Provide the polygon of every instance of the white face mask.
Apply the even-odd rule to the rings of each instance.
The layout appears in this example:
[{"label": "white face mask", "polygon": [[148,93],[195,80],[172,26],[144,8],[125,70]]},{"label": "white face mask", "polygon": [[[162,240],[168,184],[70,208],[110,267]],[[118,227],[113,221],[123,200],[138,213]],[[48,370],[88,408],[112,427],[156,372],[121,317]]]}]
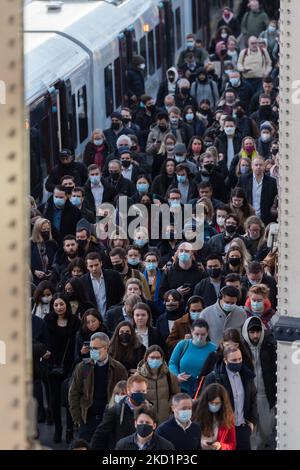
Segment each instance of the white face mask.
[{"label": "white face mask", "polygon": [[225,222],[225,218],[223,217],[217,217],[217,222],[218,226],[223,227],[224,227]]},{"label": "white face mask", "polygon": [[228,128],[224,128],[224,130],[227,136],[233,136],[235,133],[235,128],[233,127],[226,127]]},{"label": "white face mask", "polygon": [[103,139],[94,139],[94,141],[93,141],[96,146],[101,146],[103,143]]},{"label": "white face mask", "polygon": [[142,64],[140,64],[139,68],[142,70],[144,70],[146,66],[146,64],[144,63]]},{"label": "white face mask", "polygon": [[44,296],[42,297],[41,298],[41,302],[44,304],[49,304],[51,302],[52,296]]}]

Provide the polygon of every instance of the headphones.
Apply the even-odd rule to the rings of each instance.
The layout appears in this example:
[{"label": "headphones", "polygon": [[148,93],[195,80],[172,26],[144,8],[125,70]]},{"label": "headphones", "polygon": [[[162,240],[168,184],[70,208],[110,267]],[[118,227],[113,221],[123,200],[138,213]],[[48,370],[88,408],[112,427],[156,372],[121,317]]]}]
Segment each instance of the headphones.
[{"label": "headphones", "polygon": [[[221,288],[218,297],[218,299],[221,300],[225,294],[231,297],[236,297],[238,298],[240,294],[239,290],[235,287],[234,286],[230,286],[225,285],[222,289]],[[226,290],[229,290],[229,288],[231,292],[227,293],[226,294]]]},{"label": "headphones", "polygon": [[204,308],[205,308],[205,305],[204,300],[201,296],[197,295],[193,295],[188,299],[185,311],[185,313],[189,313],[189,309],[191,304],[201,302]]}]

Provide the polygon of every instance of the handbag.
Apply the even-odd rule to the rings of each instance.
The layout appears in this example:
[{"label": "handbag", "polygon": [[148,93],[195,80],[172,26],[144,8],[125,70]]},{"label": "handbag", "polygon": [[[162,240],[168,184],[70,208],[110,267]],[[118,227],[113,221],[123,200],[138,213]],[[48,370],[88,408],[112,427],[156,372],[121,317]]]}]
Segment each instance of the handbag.
[{"label": "handbag", "polygon": [[50,364],[48,366],[48,376],[57,377],[61,377],[65,374],[64,363],[65,357],[69,346],[70,340],[70,338],[68,338],[68,339],[65,350],[63,355],[62,360],[60,365]]}]

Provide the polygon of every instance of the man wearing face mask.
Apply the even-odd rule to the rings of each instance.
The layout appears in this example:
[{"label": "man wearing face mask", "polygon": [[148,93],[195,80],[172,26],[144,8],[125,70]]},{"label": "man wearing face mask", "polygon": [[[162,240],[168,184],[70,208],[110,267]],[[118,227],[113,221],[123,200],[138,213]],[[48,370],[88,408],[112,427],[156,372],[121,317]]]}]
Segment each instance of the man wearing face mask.
[{"label": "man wearing face mask", "polygon": [[174,147],[174,158],[177,165],[180,164],[184,164],[193,175],[196,175],[198,171],[197,166],[194,162],[187,160],[187,152],[186,145],[183,143],[176,143]]},{"label": "man wearing face mask", "polygon": [[157,107],[154,103],[154,101],[152,97],[148,95],[142,95],[139,107],[135,117],[135,123],[139,126],[141,130],[139,134],[139,139],[142,152],[145,151],[149,130],[155,122],[156,116],[158,111]]},{"label": "man wearing face mask", "polygon": [[111,126],[108,128],[104,130],[104,134],[107,144],[109,148],[109,152],[113,152],[116,150],[116,146],[117,140],[121,135],[127,135],[132,133],[133,132],[129,129],[125,128],[123,124],[123,119],[121,113],[117,111],[114,111],[111,115]]},{"label": "man wearing face mask", "polygon": [[70,200],[71,204],[72,204],[79,209],[81,214],[81,218],[82,218],[86,219],[89,223],[93,223],[92,224],[96,222],[96,218],[95,213],[91,210],[90,209],[88,204],[85,200],[85,190],[81,187],[74,187],[71,194]]},{"label": "man wearing face mask", "polygon": [[[227,194],[224,178],[218,169],[215,163],[215,159],[213,155],[209,152],[205,152],[199,157],[200,170],[196,176],[195,180],[198,184],[207,183],[211,185],[212,189],[212,195],[214,199],[222,202],[226,203],[228,199]],[[203,197],[203,195],[200,196]]]},{"label": "man wearing face mask", "polygon": [[84,187],[85,191],[85,199],[86,203],[96,217],[97,209],[102,203],[113,203],[116,193],[112,185],[107,182],[102,176],[100,168],[97,165],[93,164],[88,167],[88,179]]},{"label": "man wearing face mask", "polygon": [[224,130],[216,139],[214,144],[218,151],[220,153],[224,155],[224,165],[225,163],[229,171],[231,163],[235,156],[240,150],[242,141],[240,132],[236,129],[236,120],[228,115],[224,121]]},{"label": "man wearing face mask", "polygon": [[181,142],[187,145],[189,141],[190,133],[189,129],[186,123],[183,123],[181,110],[176,106],[173,106],[169,111],[170,128],[170,132],[176,137],[177,142]]},{"label": "man wearing face mask", "polygon": [[53,238],[60,244],[65,236],[71,234],[75,234],[77,222],[80,220],[81,216],[79,209],[72,204],[66,194],[66,188],[60,185],[56,185],[53,192],[53,196],[50,197],[46,203],[43,210],[43,217],[49,220],[51,224]]},{"label": "man wearing face mask", "polygon": [[249,111],[253,113],[257,111],[260,105],[259,101],[260,99],[261,94],[267,95],[271,98],[271,103],[274,103],[279,92],[279,91],[274,85],[272,76],[268,76],[263,79],[263,85],[262,87],[263,89],[256,93],[251,99]]},{"label": "man wearing face mask", "polygon": [[[228,74],[229,79],[226,85],[226,89],[233,89],[236,94],[237,100],[241,102],[245,110],[248,111],[248,107],[252,96],[252,90],[249,84],[244,80],[239,71],[233,71]],[[235,102],[234,109],[237,105]]]},{"label": "man wearing face mask", "polygon": [[244,345],[252,357],[253,361],[255,376],[254,382],[257,389],[258,421],[256,430],[252,437],[251,442],[253,450],[262,450],[268,447],[275,450],[275,416],[276,394],[276,363],[277,359],[276,344],[272,336],[267,334],[264,329],[260,318],[253,317],[247,319],[243,326],[242,333],[243,340]]},{"label": "man wearing face mask", "polygon": [[121,167],[122,176],[127,179],[135,183],[138,177],[142,172],[142,171],[139,166],[134,160],[132,157],[131,151],[127,148],[123,148],[119,153],[120,157]]},{"label": "man wearing face mask", "polygon": [[77,225],[76,230],[76,240],[78,244],[82,251],[81,255],[83,259],[88,253],[95,252],[99,252],[103,259],[103,267],[108,269],[112,267],[111,266],[107,251],[103,244],[95,240],[91,233],[91,226],[85,219],[81,219]]},{"label": "man wearing face mask", "polygon": [[237,302],[240,296],[240,293],[238,289],[232,286],[226,286],[221,289],[216,303],[204,309],[201,313],[201,318],[206,320],[209,326],[209,334],[211,341],[217,345],[220,343],[224,330],[228,328],[234,328],[240,331],[247,317],[247,316],[243,308],[237,306]]},{"label": "man wearing face mask", "polygon": [[58,156],[58,163],[50,172],[45,185],[47,191],[52,192],[54,191],[55,186],[61,184],[61,179],[66,175],[72,176],[76,185],[83,186],[87,178],[87,170],[86,165],[80,162],[76,162],[72,151],[68,149],[63,149]]},{"label": "man wearing face mask", "polygon": [[124,177],[121,172],[121,162],[115,159],[110,161],[108,165],[108,169],[109,177],[104,179],[109,185],[113,187],[116,194],[122,193],[124,195],[130,197],[134,195],[136,191],[135,186],[133,182],[125,178]]},{"label": "man wearing face mask", "polygon": [[146,399],[148,388],[148,384],[147,379],[137,374],[134,374],[127,379],[127,395],[117,404],[111,407],[107,407],[104,413],[102,422],[98,426],[91,440],[91,446],[92,450],[110,450],[114,449],[117,442],[121,439],[135,432],[136,428],[135,429],[134,415],[135,411],[145,406],[151,406],[149,402]]},{"label": "man wearing face mask", "polygon": [[[236,101],[235,105],[233,109],[233,116],[236,120],[237,128],[239,129],[242,140],[246,137],[251,137],[255,139],[259,138],[259,130],[257,125],[255,121],[246,114],[247,106],[240,101]],[[235,160],[232,161],[235,163]]]},{"label": "man wearing face mask", "polygon": [[155,411],[151,408],[144,407],[135,411],[134,415],[135,421],[136,432],[118,441],[114,450],[144,450],[151,451],[174,450],[173,444],[164,438],[157,434],[155,432],[157,425],[157,417]]},{"label": "man wearing face mask", "polygon": [[197,103],[194,98],[190,95],[190,89],[191,85],[189,80],[187,78],[183,78],[179,80],[178,80],[177,84],[178,86],[177,91],[175,95],[175,104],[178,108],[183,109],[187,106],[191,106],[195,109],[197,109]]},{"label": "man wearing face mask", "polygon": [[229,346],[224,349],[223,354],[223,362],[216,364],[214,370],[206,376],[203,387],[204,388],[213,383],[218,383],[224,386],[228,393],[235,417],[236,439],[236,450],[251,450],[250,438],[258,419],[257,406],[257,392],[254,381],[255,374],[243,363],[243,358],[240,349],[236,346]]},{"label": "man wearing face mask", "polygon": [[187,306],[187,313],[180,318],[175,321],[172,329],[166,341],[167,346],[170,352],[171,352],[178,343],[180,341],[184,339],[191,339],[191,327],[193,322],[200,319],[200,315],[205,305],[203,298],[197,295],[194,295],[188,299]]},{"label": "man wearing face mask", "polygon": [[157,430],[157,434],[172,442],[172,443],[177,451],[186,450],[191,450],[195,451],[200,450],[200,442],[201,432],[199,423],[192,422],[192,407],[193,403],[191,397],[185,393],[178,393],[172,397],[172,405],[173,417],[159,425]]},{"label": "man wearing face mask", "polygon": [[246,272],[246,276],[243,277],[242,282],[243,287],[248,291],[252,286],[263,284],[269,288],[269,292],[268,297],[271,303],[272,308],[276,311],[277,305],[277,295],[278,293],[276,280],[273,276],[265,274],[262,264],[256,261],[253,261],[248,264]]},{"label": "man wearing face mask", "polygon": [[131,64],[127,67],[126,75],[127,81],[126,79],[127,88],[126,92],[129,101],[129,105],[132,106],[136,104],[140,98],[145,92],[145,77],[144,73],[146,66],[144,57],[135,54],[132,58]]},{"label": "man wearing face mask", "polygon": [[[241,238],[238,232],[239,224],[239,218],[234,214],[228,214],[225,219],[224,231],[222,233],[215,235],[209,240],[208,245],[209,251],[223,256],[228,250],[227,245],[235,238]],[[244,238],[243,241],[247,241]]]},{"label": "man wearing face mask", "polygon": [[105,161],[109,153],[108,145],[105,140],[103,131],[100,129],[95,129],[92,134],[91,139],[87,144],[84,151],[83,157],[83,161],[87,167],[92,164],[96,164],[98,166],[102,169]]},{"label": "man wearing face mask", "polygon": [[196,284],[204,278],[204,273],[198,267],[194,259],[193,249],[193,245],[187,242],[183,242],[178,246],[176,254],[176,260],[173,265],[169,270],[165,271],[163,275],[159,292],[161,297],[163,297],[164,293],[170,289],[177,289],[177,291],[187,299],[191,295]]},{"label": "man wearing face mask", "polygon": [[126,252],[123,248],[117,247],[112,249],[109,255],[112,267],[112,269],[120,273],[121,276],[125,285],[128,279],[132,278],[139,279],[143,286],[143,294],[146,299],[151,300],[151,295],[149,289],[149,287],[144,275],[138,270],[128,266]]},{"label": "man wearing face mask", "polygon": [[108,355],[109,339],[105,333],[99,332],[92,335],[90,341],[90,361],[81,362],[75,369],[72,376],[69,392],[69,404],[70,412],[75,423],[79,425],[79,438],[90,440],[96,428],[101,422],[104,410],[112,394],[114,388],[118,381],[127,379],[127,372],[124,366],[119,362],[115,360]]},{"label": "man wearing face mask", "polygon": [[132,122],[132,114],[130,109],[125,107],[124,106],[121,110],[121,112],[123,124],[125,128],[130,130],[131,132],[131,134],[133,134],[137,136],[139,135],[140,129],[138,125]]},{"label": "man wearing face mask", "polygon": [[206,262],[206,271],[209,277],[204,279],[199,283],[195,287],[194,291],[194,295],[200,295],[204,300],[206,307],[213,305],[217,300],[220,290],[225,286],[224,276],[222,275],[223,267],[223,260],[221,256],[216,254],[212,254],[207,257]]},{"label": "man wearing face mask", "polygon": [[[159,151],[166,135],[170,132],[170,128],[169,115],[164,112],[159,112],[156,116],[156,124],[154,124],[150,127],[150,131],[147,140],[146,150],[147,154],[156,155]],[[180,137],[179,131],[175,138]]]},{"label": "man wearing face mask", "polygon": [[186,36],[186,45],[185,49],[181,52],[179,58],[178,57],[177,68],[180,69],[184,64],[184,59],[187,53],[192,52],[195,56],[200,65],[204,65],[205,60],[207,59],[207,55],[206,51],[202,48],[196,47],[196,44],[195,35],[191,33]]},{"label": "man wearing face mask", "polygon": [[204,99],[208,99],[210,102],[212,111],[214,111],[216,107],[219,100],[219,93],[217,83],[207,77],[207,72],[205,67],[199,69],[199,74],[195,81],[191,87],[190,95],[199,103]]},{"label": "man wearing face mask", "polygon": [[278,114],[273,111],[272,108],[272,104],[271,97],[268,95],[264,94],[260,94],[259,101],[259,106],[258,110],[250,115],[250,118],[254,120],[256,122],[257,126],[259,126],[264,122],[266,121],[271,122],[275,124],[278,122]]}]

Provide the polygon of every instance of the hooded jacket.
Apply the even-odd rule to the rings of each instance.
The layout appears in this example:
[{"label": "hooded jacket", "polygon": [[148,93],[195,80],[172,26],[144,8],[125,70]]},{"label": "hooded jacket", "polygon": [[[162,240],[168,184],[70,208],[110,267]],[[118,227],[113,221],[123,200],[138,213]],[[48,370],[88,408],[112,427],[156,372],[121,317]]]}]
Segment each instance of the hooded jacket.
[{"label": "hooded jacket", "polygon": [[[163,107],[164,105],[164,101],[165,97],[169,94],[175,96],[176,91],[177,87],[178,75],[177,69],[175,67],[171,67],[167,70],[166,75],[166,80],[162,81],[159,87],[156,102],[156,106],[159,107]],[[175,74],[175,78],[173,82],[171,82],[168,78],[168,74],[169,72],[173,72]]]},{"label": "hooded jacket", "polygon": [[[270,408],[271,409],[275,406],[276,402],[276,361],[277,359],[276,344],[272,336],[267,334],[264,329],[261,320],[262,328],[260,339],[257,345],[253,345],[249,337],[248,329],[254,321],[254,317],[250,317],[245,322],[242,329],[242,337],[244,341],[245,348],[251,353],[255,372],[255,377],[254,381],[257,391],[258,396],[266,396],[268,400]],[[257,317],[254,322],[257,323]]]}]

